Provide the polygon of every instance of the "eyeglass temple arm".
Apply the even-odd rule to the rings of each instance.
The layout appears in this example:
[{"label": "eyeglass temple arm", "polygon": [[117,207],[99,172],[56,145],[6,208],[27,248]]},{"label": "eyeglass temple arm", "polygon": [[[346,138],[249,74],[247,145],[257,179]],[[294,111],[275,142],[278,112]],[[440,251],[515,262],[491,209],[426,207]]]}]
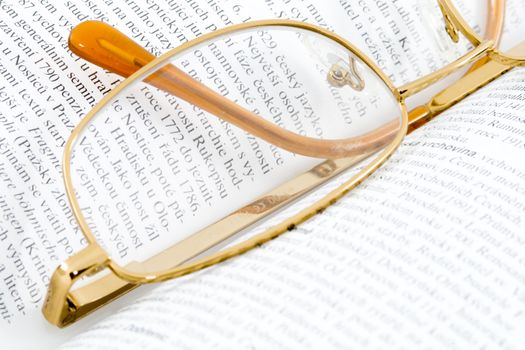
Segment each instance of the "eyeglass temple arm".
[{"label": "eyeglass temple arm", "polygon": [[[161,271],[166,268],[165,263],[169,259],[171,266],[179,268],[178,275],[190,273],[216,263],[262,243],[259,239],[254,240],[248,245],[223,254],[216,253],[209,259],[200,260],[199,265],[183,264],[212,248],[249,226],[286,205],[298,197],[367,157],[369,153],[354,157],[348,157],[336,160],[328,160],[289,181],[282,184],[249,204],[142,262],[133,262],[126,265],[126,269],[152,271]],[[43,312],[49,322],[60,327],[64,327],[83,317],[103,305],[138,286],[131,282],[142,283],[157,281],[164,277],[158,275],[153,279],[133,279],[137,277],[126,276],[124,271],[112,265],[108,256],[99,245],[93,242],[58,267],[52,276]],[[107,268],[111,273],[73,290],[73,285],[83,277],[93,275]],[[277,234],[284,231],[275,230],[272,234]],[[291,229],[288,223],[284,229]],[[300,224],[296,220],[293,225]]]},{"label": "eyeglass temple arm", "polygon": [[[204,110],[219,117],[272,144],[292,152],[312,157],[331,159],[346,157],[366,153],[385,146],[395,134],[400,123],[396,120],[361,136],[345,139],[335,139],[323,140],[304,136],[284,129],[262,118],[224,97],[193,78],[173,65],[165,65],[144,80],[150,84],[183,99]],[[72,29],[69,39],[69,48],[79,56],[101,67],[125,77],[129,76],[153,60],[155,57],[122,33],[105,23],[94,21],[86,21]]]}]

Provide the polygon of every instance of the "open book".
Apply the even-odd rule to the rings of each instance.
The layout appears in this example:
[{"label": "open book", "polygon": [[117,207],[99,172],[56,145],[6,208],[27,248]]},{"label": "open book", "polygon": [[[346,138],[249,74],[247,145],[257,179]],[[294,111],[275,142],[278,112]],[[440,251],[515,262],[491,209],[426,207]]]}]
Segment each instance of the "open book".
[{"label": "open book", "polygon": [[[52,270],[85,244],[69,208],[61,180],[61,155],[65,140],[78,120],[121,79],[78,59],[67,48],[67,36],[72,26],[87,19],[100,19],[117,27],[156,55],[198,35],[234,23],[263,18],[287,18],[314,23],[334,31],[356,44],[379,64],[396,84],[408,82],[450,62],[467,49],[467,43],[452,44],[428,13],[437,10],[434,1],[407,0],[392,2],[370,1],[235,1],[65,1],[7,0],[0,3],[0,345],[10,349],[62,349],[265,348],[516,348],[525,342],[525,258],[525,70],[515,68],[407,137],[397,154],[360,187],[334,205],[292,231],[240,257],[192,275],[158,285],[143,286],[64,330],[47,324],[40,311]],[[509,1],[503,47],[508,48],[522,42],[524,0]],[[482,33],[485,20],[480,4],[463,2],[462,12]],[[338,185],[348,174],[344,174],[300,200],[313,201]],[[262,224],[268,226],[295,211],[293,206]],[[426,101],[422,95],[413,97],[413,103]],[[228,195],[243,196],[241,189]]]}]

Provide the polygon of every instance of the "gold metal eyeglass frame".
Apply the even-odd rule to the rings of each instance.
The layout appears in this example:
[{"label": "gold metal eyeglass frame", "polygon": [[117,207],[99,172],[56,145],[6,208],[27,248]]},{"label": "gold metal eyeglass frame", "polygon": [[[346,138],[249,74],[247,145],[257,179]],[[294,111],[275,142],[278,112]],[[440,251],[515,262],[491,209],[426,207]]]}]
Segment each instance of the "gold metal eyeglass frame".
[{"label": "gold metal eyeglass frame", "polygon": [[[345,39],[324,29],[307,23],[285,20],[264,20],[231,26],[200,37],[182,45],[149,62],[139,62],[142,67],[105,96],[81,121],[73,131],[65,146],[63,168],[65,186],[67,195],[80,228],[89,243],[86,247],[60,265],[52,276],[43,310],[45,318],[51,323],[60,327],[67,326],[89,313],[141,284],[168,280],[200,270],[241,254],[280,235],[325,209],[357,186],[384,163],[395,151],[407,133],[423,124],[463,98],[514,67],[525,63],[519,56],[525,56],[525,43],[512,50],[508,55],[500,53],[495,46],[501,33],[505,0],[491,0],[487,34],[492,39],[482,40],[464,20],[449,0],[438,0],[445,22],[445,27],[452,40],[457,41],[460,32],[475,48],[458,59],[435,72],[396,88],[375,63]],[[347,49],[368,66],[382,79],[396,98],[402,114],[401,125],[392,142],[369,164],[356,175],[315,203],[277,225],[238,244],[204,258],[189,262],[193,258],[271,213],[353,165],[367,155],[357,155],[334,157],[276,188],[246,207],[235,212],[142,263],[133,263],[148,267],[151,272],[157,265],[161,271],[155,274],[132,271],[115,263],[98,243],[91,232],[76,198],[71,176],[70,161],[73,146],[80,133],[89,122],[110,100],[135,81],[144,79],[151,71],[164,65],[174,56],[187,49],[214,38],[240,30],[267,26],[285,26],[307,30],[329,38]],[[427,103],[408,112],[405,103],[405,99],[454,72],[477,61],[466,75],[436,95]],[[110,273],[81,287],[72,290],[73,285],[84,277],[93,275],[109,268]],[[263,210],[248,210],[272,197],[286,199]],[[168,260],[172,268],[162,270],[161,266],[165,266]],[[198,87],[198,83],[190,82],[190,90]],[[191,103],[195,97],[190,94],[186,97]],[[214,106],[207,106],[213,110]]]}]

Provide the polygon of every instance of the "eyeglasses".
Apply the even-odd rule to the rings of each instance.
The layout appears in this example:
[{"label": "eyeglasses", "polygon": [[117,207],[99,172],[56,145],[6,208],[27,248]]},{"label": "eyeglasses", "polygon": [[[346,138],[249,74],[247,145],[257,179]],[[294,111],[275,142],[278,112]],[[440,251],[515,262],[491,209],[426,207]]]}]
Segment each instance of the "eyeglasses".
[{"label": "eyeglasses", "polygon": [[[424,77],[397,88],[374,62],[342,37],[310,24],[285,20],[260,21],[231,26],[200,37],[156,58],[125,36],[101,22],[85,22],[74,29],[70,37],[70,48],[78,55],[110,71],[129,77],[105,96],[80,122],[65,145],[63,169],[66,192],[87,246],[58,267],[52,277],[43,311],[47,320],[60,327],[65,326],[140,284],[163,281],[194,272],[243,253],[278,236],[323,210],[363,181],[392,155],[408,131],[416,128],[499,75],[525,62],[523,46],[505,55],[494,46],[502,27],[504,1],[490,1],[488,40],[483,40],[467,23],[449,0],[438,0],[446,31],[455,43],[461,33],[474,48],[455,61]],[[343,172],[352,176],[315,203],[308,203],[282,222],[254,235],[236,237],[253,224],[291,203],[302,195]],[[478,62],[468,74],[421,106],[407,113],[405,99],[472,62]],[[75,289],[74,284],[88,275],[96,279]]]}]

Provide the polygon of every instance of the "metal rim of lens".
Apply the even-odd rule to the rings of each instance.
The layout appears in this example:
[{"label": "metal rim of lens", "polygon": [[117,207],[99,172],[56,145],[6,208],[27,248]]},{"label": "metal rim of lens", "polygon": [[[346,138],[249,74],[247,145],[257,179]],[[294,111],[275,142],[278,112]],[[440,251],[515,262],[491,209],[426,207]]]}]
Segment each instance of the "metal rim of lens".
[{"label": "metal rim of lens", "polygon": [[[398,90],[389,79],[375,63],[357,48],[340,36],[317,26],[307,23],[289,20],[262,20],[230,26],[199,37],[167,52],[146,65],[125,80],[103,98],[79,123],[72,132],[65,145],[63,157],[63,172],[65,189],[72,211],[83,234],[89,243],[99,245],[90,228],[82,212],[76,196],[70,168],[72,151],[79,136],[93,118],[111,101],[123,90],[131,84],[148,76],[151,72],[167,63],[172,57],[194,46],[226,34],[241,30],[260,27],[290,27],[306,30],[319,34],[332,40],[351,52],[371,69],[383,82],[389,89],[398,103],[401,114],[401,124],[394,138],[376,158],[356,175],[312,205],[302,210],[291,218],[253,237],[251,241],[243,242],[219,253],[210,256],[200,261],[162,270],[155,273],[143,273],[136,271],[131,271],[112,260],[109,254],[107,266],[120,278],[132,283],[142,283],[155,282],[169,279],[195,271],[240,254],[287,231],[289,226],[303,222],[318,211],[327,207],[355,187],[384,163],[398,147],[406,134],[408,123],[408,115],[404,101]],[[253,246],[249,245],[253,240],[258,242]]]}]

